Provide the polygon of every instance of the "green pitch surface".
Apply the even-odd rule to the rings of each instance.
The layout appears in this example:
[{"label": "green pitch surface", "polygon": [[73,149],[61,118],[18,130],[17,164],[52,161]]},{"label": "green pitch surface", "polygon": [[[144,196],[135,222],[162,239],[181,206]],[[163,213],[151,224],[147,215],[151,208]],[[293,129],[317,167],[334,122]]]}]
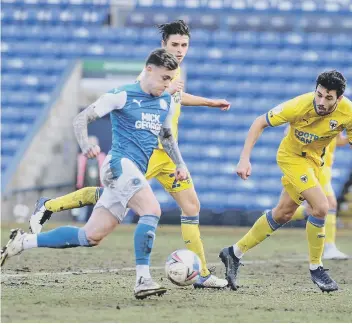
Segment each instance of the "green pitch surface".
[{"label": "green pitch surface", "polygon": [[[37,249],[26,251],[20,255],[8,260],[2,272],[2,311],[1,318],[2,322],[350,322],[352,318],[352,260],[344,261],[326,261],[325,265],[340,287],[340,291],[324,295],[311,281],[308,269],[305,233],[304,229],[283,229],[249,252],[244,258],[245,266],[241,268],[239,282],[241,286],[238,291],[222,290],[196,290],[191,287],[180,288],[173,285],[164,277],[163,268],[167,255],[176,249],[184,247],[179,227],[161,226],[158,230],[152,258],[152,274],[154,279],[168,288],[167,294],[162,297],[154,297],[140,301],[136,300],[133,295],[133,288],[135,280],[133,246],[133,236],[134,226],[122,226],[110,235],[100,246],[93,248],[81,248],[61,250]],[[217,275],[223,277],[224,270],[217,257],[219,250],[223,247],[236,242],[245,232],[245,228],[226,228],[202,227],[202,234],[209,263],[217,265]],[[346,253],[352,254],[352,231],[338,231],[338,246]],[[10,227],[3,224],[1,243],[6,244]]]}]

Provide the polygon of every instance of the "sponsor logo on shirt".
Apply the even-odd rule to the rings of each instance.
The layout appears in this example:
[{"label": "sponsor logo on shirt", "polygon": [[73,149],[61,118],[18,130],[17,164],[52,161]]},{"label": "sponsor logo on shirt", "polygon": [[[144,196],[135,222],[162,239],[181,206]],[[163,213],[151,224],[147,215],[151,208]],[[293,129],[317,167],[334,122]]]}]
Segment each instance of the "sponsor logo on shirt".
[{"label": "sponsor logo on shirt", "polygon": [[295,130],[295,134],[296,138],[302,142],[302,143],[309,144],[313,142],[314,141],[318,140],[320,137],[314,134],[308,132],[300,131],[296,129]]},{"label": "sponsor logo on shirt", "polygon": [[161,129],[162,124],[160,121],[160,114],[144,113],[142,111],[141,116],[141,120],[136,120],[135,125],[136,129],[141,129],[148,130],[155,134],[156,135],[158,135]]}]

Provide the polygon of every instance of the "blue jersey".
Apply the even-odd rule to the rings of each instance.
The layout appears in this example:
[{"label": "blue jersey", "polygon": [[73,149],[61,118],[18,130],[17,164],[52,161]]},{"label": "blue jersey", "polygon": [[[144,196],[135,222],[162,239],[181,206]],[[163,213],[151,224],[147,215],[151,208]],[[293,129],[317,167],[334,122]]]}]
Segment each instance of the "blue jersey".
[{"label": "blue jersey", "polygon": [[165,92],[158,98],[144,92],[141,88],[139,83],[132,84],[113,89],[101,97],[93,104],[96,112],[100,117],[110,112],[112,127],[112,146],[109,152],[112,156],[110,164],[114,177],[118,177],[121,173],[121,158],[128,158],[136,164],[143,174],[147,172],[148,163],[153,151],[158,145],[158,136],[163,125],[170,129],[173,111],[173,101],[170,94]]}]

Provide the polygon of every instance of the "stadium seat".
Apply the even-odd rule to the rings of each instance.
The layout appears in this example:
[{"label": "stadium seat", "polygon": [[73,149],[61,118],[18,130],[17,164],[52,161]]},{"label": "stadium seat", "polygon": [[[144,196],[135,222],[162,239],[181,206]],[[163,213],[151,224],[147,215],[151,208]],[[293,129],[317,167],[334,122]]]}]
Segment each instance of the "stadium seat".
[{"label": "stadium seat", "polygon": [[[129,59],[144,60],[149,52],[160,45],[160,36],[154,25],[183,18],[190,24],[192,31],[190,46],[185,62],[185,69],[187,73],[186,91],[193,94],[214,98],[227,98],[232,104],[232,109],[228,112],[202,107],[182,109],[179,137],[180,148],[192,174],[203,208],[268,208],[275,204],[281,188],[281,172],[275,162],[276,151],[285,131],[282,127],[267,129],[255,147],[252,160],[253,174],[250,181],[243,182],[235,176],[235,169],[248,129],[255,118],[281,103],[299,94],[314,90],[315,76],[324,69],[335,67],[342,70],[348,79],[352,79],[351,8],[343,1],[313,1],[310,6],[300,1],[276,1],[180,0],[174,1],[152,0],[135,0],[136,6],[127,16],[123,27],[105,27],[110,7],[109,0],[63,0],[57,1],[32,0],[28,1],[5,1],[1,9],[2,32],[2,160],[2,172],[6,169],[21,142],[47,103],[60,77],[70,61],[77,58],[102,59]],[[350,153],[344,149],[337,149],[333,185],[339,195],[352,164]],[[157,184],[152,184],[163,207],[175,208],[175,202]],[[209,182],[209,169],[213,178]],[[352,93],[349,87],[345,94]],[[317,13],[310,11],[314,7]]]}]

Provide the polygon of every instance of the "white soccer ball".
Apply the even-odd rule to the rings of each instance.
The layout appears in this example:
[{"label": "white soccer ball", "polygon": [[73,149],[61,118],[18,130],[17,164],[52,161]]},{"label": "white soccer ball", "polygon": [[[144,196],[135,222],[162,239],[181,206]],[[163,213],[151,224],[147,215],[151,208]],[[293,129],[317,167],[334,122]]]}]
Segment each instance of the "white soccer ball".
[{"label": "white soccer ball", "polygon": [[200,274],[201,262],[199,258],[196,254],[189,250],[186,249],[176,250],[168,256],[165,266],[165,273],[167,278],[174,284],[180,286],[186,286],[194,284],[197,280]]}]

